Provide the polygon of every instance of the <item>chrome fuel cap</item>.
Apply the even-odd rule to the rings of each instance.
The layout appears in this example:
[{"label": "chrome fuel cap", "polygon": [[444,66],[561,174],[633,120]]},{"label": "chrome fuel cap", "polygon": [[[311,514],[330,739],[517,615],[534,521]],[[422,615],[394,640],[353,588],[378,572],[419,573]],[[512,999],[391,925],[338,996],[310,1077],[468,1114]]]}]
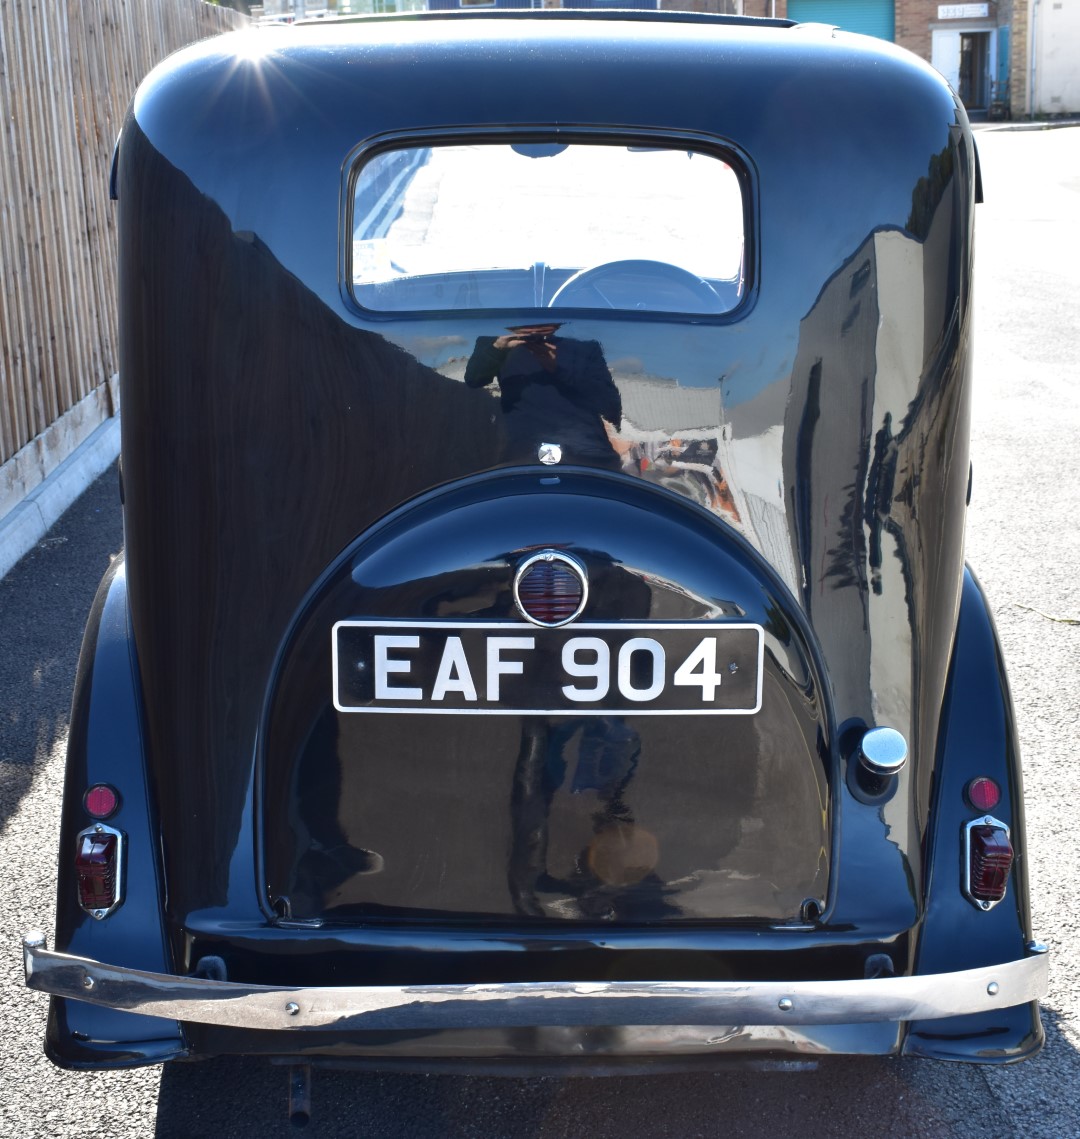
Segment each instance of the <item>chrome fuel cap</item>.
[{"label": "chrome fuel cap", "polygon": [[860,762],[866,770],[875,775],[882,776],[897,774],[905,766],[908,756],[907,742],[900,732],[892,728],[881,727],[867,731],[860,742],[859,755]]}]

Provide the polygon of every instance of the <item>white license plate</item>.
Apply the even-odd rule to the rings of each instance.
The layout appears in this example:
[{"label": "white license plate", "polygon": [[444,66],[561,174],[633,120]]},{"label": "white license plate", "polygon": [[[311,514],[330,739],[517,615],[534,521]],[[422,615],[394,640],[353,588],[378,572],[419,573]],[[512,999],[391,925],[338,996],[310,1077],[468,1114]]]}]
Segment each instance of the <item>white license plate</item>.
[{"label": "white license plate", "polygon": [[612,715],[755,714],[761,707],[764,632],[758,624],[717,622],[578,623],[553,630],[514,622],[439,622],[356,620],[338,621],[332,635],[334,704],[339,712],[537,715]]}]

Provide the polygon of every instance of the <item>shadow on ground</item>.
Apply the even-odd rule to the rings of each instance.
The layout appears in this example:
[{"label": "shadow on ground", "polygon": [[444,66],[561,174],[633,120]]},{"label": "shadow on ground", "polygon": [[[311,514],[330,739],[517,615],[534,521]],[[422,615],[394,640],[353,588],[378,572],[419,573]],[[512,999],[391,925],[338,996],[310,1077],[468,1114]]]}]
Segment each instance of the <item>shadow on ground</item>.
[{"label": "shadow on ground", "polygon": [[287,1122],[287,1068],[234,1059],[171,1066],[163,1075],[159,1095],[157,1139],[227,1136],[376,1136],[380,1139],[638,1139],[746,1136],[784,1137],[873,1136],[883,1139],[1001,1137],[1018,1134],[989,1095],[982,1068],[873,1058],[837,1058],[823,1061],[817,1071],[766,1073],[733,1069],[714,1074],[556,1079],[367,1074],[317,1069],[312,1078],[312,1124],[302,1133]]},{"label": "shadow on ground", "polygon": [[66,732],[82,633],[98,584],[123,542],[122,519],[114,466],[86,491],[52,528],[44,540],[28,553],[0,582],[0,693],[0,828],[10,818],[31,785],[35,764],[43,761]]}]

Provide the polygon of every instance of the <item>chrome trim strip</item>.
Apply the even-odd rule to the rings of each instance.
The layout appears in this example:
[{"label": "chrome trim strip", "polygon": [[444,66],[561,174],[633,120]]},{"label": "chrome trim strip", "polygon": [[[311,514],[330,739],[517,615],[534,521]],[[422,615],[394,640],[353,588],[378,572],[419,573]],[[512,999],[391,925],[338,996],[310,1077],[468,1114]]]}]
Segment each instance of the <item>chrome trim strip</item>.
[{"label": "chrome trim strip", "polygon": [[337,987],[314,988],[264,986],[149,973],[46,950],[44,935],[33,933],[23,938],[27,986],[53,995],[169,1019],[251,1029],[351,1031],[601,1025],[801,1025],[891,1022],[942,1018],[1027,1003],[1042,998],[1047,989],[1048,955],[1040,954],[998,965],[942,974],[862,980],[778,982],[609,982]]}]

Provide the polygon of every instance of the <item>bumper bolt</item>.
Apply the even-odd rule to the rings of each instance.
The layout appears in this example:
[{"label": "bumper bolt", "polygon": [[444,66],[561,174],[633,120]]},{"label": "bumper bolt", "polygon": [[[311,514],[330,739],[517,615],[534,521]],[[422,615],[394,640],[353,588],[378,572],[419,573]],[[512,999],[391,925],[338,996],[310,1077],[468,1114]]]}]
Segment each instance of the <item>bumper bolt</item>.
[{"label": "bumper bolt", "polygon": [[778,1003],[779,1010],[783,1012],[788,1012],[792,1010],[794,1006],[794,1002],[789,998],[782,998]]},{"label": "bumper bolt", "polygon": [[294,1016],[298,1015],[300,1010],[298,1004],[294,1002],[290,1002],[285,1005],[285,1012],[290,1016]]},{"label": "bumper bolt", "polygon": [[999,986],[997,982],[992,981],[987,986],[987,993],[991,996],[996,996],[999,991]]}]

